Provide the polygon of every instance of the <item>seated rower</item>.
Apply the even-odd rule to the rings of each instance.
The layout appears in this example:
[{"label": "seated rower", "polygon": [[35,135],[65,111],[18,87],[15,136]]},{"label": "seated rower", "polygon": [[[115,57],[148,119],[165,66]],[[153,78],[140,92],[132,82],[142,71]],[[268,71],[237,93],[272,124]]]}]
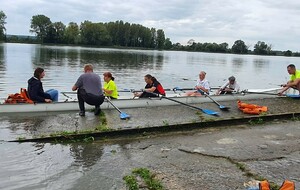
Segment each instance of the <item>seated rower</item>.
[{"label": "seated rower", "polygon": [[48,90],[45,92],[44,93],[43,86],[41,80],[45,75],[44,69],[37,67],[34,72],[34,76],[29,79],[28,82],[28,87],[27,89],[29,98],[33,101],[36,102],[44,102],[49,103],[53,101],[58,101],[58,91],[53,89]]},{"label": "seated rower", "polygon": [[208,80],[206,78],[205,80],[206,72],[202,71],[199,74],[199,79],[198,79],[195,87],[196,91],[186,93],[187,96],[201,96],[205,94],[209,94],[210,89],[210,85]]},{"label": "seated rower", "polygon": [[103,74],[104,78],[104,87],[101,89],[103,90],[106,97],[108,97],[112,99],[116,99],[118,98],[118,94],[117,87],[114,81],[114,78],[110,72],[106,72]]},{"label": "seated rower", "polygon": [[[157,94],[159,94],[165,96],[165,91],[161,84],[157,81],[157,79],[149,74],[148,74],[144,76],[144,81],[145,79],[146,84],[145,88],[143,92],[136,92],[134,93],[134,97],[146,98],[149,97],[156,97],[159,95],[154,95]],[[153,94],[151,93],[156,93],[154,94]]]},{"label": "seated rower", "polygon": [[233,76],[232,76],[228,78],[228,81],[217,90],[216,95],[225,94],[232,94],[234,92],[239,92],[240,88],[240,87],[236,81],[235,77]]},{"label": "seated rower", "polygon": [[300,93],[300,70],[296,70],[296,68],[294,64],[291,64],[287,66],[287,70],[290,75],[290,80],[286,83],[288,84],[281,85],[284,87],[279,91],[278,95],[281,95],[286,91],[291,88],[293,88],[299,91],[299,95]]}]

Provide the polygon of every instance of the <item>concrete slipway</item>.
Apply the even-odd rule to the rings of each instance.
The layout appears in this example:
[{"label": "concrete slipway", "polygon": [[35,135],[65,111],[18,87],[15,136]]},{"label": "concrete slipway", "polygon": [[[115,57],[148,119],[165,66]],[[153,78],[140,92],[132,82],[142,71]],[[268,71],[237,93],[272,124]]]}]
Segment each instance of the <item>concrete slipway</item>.
[{"label": "concrete slipway", "polygon": [[[280,185],[285,178],[296,182],[296,189],[300,187],[300,124],[299,120],[300,108],[300,100],[285,98],[267,98],[250,100],[246,102],[268,106],[269,110],[267,114],[259,116],[245,115],[237,109],[236,101],[228,102],[219,102],[232,108],[227,112],[219,110],[215,104],[211,103],[196,105],[202,108],[215,110],[220,113],[218,117],[206,115],[201,112],[180,105],[176,106],[132,109],[122,110],[132,117],[128,120],[120,120],[118,111],[112,110],[105,110],[106,122],[105,132],[99,131],[92,133],[104,120],[88,112],[85,117],[79,117],[77,113],[57,113],[53,114],[45,113],[25,115],[6,115],[0,116],[0,140],[5,141],[23,140],[27,141],[34,140],[50,141],[54,137],[48,138],[43,137],[63,134],[63,137],[55,140],[63,140],[68,132],[86,132],[83,137],[93,136],[97,140],[114,141],[130,139],[131,143],[127,144],[126,149],[132,156],[131,163],[136,159],[140,161],[123,168],[121,162],[116,163],[123,172],[129,170],[132,165],[136,167],[146,167],[156,172],[167,189],[244,189],[243,183],[260,176]],[[84,188],[78,184],[77,189]],[[91,172],[87,176],[96,175]],[[96,180],[94,186],[99,185]]]}]

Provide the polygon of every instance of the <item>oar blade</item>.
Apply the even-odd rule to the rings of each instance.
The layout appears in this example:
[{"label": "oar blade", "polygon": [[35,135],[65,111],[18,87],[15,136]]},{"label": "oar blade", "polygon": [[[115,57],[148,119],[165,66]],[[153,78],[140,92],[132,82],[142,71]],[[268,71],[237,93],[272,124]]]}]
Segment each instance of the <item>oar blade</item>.
[{"label": "oar blade", "polygon": [[299,95],[295,94],[286,94],[286,96],[292,98],[297,98],[295,99],[300,98],[300,93]]},{"label": "oar blade", "polygon": [[130,116],[127,114],[123,112],[121,112],[120,115],[120,119],[125,120],[130,119]]},{"label": "oar blade", "polygon": [[220,105],[219,108],[224,111],[227,111],[231,108],[223,105]]},{"label": "oar blade", "polygon": [[215,111],[206,109],[201,109],[205,114],[212,115],[218,115],[219,113]]}]

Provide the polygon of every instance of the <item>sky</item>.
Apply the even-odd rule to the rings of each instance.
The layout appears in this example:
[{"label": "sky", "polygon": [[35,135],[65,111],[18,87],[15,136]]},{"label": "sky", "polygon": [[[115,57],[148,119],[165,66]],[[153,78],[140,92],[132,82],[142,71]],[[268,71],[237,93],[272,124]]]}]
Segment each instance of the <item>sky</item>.
[{"label": "sky", "polygon": [[262,41],[271,46],[273,50],[279,50],[284,51],[288,50],[300,52],[300,46],[299,42],[300,38],[300,1],[296,0],[250,0],[246,1],[242,0],[170,0],[163,1],[159,0],[74,0],[16,0],[12,1],[8,0],[0,0],[0,9],[5,13],[7,17],[5,26],[7,34],[18,35],[35,35],[29,32],[30,28],[30,24],[32,16],[41,14],[50,18],[52,22],[62,22],[66,25],[71,22],[75,22],[79,24],[86,20],[94,22],[108,22],[120,20],[131,23],[140,24],[146,27],[159,29],[163,29],[166,36],[174,43],[178,42],[185,46],[191,38],[196,42],[205,43],[203,42],[218,43],[228,42],[230,48],[236,40],[243,40],[252,50],[257,41]]}]

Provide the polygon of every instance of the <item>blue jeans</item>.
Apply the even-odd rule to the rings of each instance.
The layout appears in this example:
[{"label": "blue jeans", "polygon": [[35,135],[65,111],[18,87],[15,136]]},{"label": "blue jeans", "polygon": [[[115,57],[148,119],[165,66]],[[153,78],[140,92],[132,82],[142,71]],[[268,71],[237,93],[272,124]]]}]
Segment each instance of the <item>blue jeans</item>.
[{"label": "blue jeans", "polygon": [[58,91],[54,89],[50,89],[45,92],[47,93],[51,96],[51,100],[57,102],[58,100]]}]

